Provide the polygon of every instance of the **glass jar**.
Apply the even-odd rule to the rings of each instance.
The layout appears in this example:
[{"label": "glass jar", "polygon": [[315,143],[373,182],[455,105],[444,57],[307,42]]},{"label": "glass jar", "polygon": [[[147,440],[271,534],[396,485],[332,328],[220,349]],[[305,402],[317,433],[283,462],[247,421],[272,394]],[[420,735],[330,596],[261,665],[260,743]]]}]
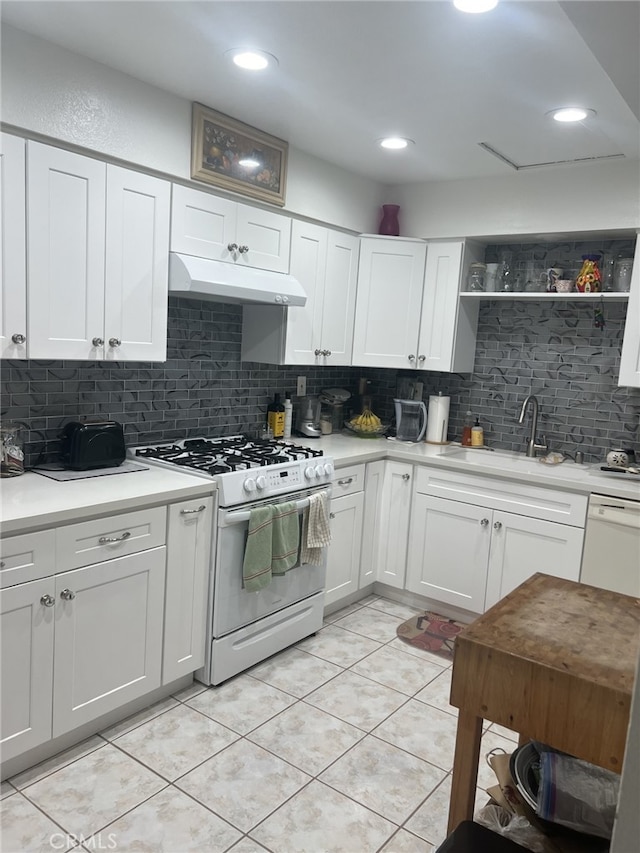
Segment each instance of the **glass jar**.
[{"label": "glass jar", "polygon": [[24,473],[24,454],[22,442],[19,433],[19,427],[15,424],[9,421],[3,424],[0,428],[0,477],[4,478],[17,476]]},{"label": "glass jar", "polygon": [[631,280],[631,276],[633,265],[633,258],[621,258],[616,261],[614,269],[614,274],[615,290],[621,292],[627,292],[630,290]]},{"label": "glass jar", "polygon": [[470,264],[467,286],[468,291],[473,292],[482,292],[485,288],[485,282],[486,264],[478,262]]},{"label": "glass jar", "polygon": [[330,413],[326,412],[320,415],[320,430],[322,435],[327,435],[332,434],[333,430],[332,417]]}]

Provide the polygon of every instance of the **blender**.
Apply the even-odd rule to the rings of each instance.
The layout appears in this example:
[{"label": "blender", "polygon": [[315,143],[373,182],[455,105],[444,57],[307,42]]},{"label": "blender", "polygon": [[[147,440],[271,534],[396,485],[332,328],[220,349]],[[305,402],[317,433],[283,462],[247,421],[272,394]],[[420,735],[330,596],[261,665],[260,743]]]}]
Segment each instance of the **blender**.
[{"label": "blender", "polygon": [[300,435],[308,437],[320,437],[321,433],[320,422],[320,414],[321,404],[318,396],[306,396],[301,398],[298,409],[298,413],[296,423],[296,430]]}]

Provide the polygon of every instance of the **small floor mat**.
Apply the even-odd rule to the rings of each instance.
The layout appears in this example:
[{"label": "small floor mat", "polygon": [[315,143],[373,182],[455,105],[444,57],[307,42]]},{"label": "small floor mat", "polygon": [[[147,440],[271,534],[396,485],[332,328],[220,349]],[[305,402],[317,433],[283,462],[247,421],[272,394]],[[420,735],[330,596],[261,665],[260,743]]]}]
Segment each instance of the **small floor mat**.
[{"label": "small floor mat", "polygon": [[398,637],[411,645],[447,659],[453,661],[453,649],[456,636],[461,632],[465,625],[430,611],[424,611],[401,624],[396,631]]}]

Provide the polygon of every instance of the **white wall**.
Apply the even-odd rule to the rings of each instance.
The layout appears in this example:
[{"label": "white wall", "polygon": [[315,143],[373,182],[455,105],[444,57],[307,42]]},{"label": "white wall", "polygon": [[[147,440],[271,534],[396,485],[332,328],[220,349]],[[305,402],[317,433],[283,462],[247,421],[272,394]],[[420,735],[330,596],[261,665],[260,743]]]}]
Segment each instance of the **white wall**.
[{"label": "white wall", "polygon": [[640,166],[637,161],[616,160],[606,163],[593,163],[509,173],[502,178],[420,183],[389,188],[386,196],[401,205],[401,224],[403,236],[434,238],[501,235],[555,235],[562,233],[640,228]]},{"label": "white wall", "polygon": [[[183,179],[190,178],[191,122],[191,102],[12,27],[2,26],[2,91],[1,116],[4,123],[25,131],[40,134],[108,156]],[[377,227],[383,194],[381,185],[338,168],[296,149],[290,149],[285,211],[357,231],[370,231]]]}]

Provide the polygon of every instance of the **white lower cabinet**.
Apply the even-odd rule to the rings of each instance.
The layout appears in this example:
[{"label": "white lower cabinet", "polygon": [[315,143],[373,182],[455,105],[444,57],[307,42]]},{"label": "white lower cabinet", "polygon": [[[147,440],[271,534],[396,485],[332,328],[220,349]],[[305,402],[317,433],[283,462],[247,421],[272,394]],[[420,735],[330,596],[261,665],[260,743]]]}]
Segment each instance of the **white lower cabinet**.
[{"label": "white lower cabinet", "polygon": [[164,582],[166,550],[164,546],[57,575],[55,579],[56,595],[55,611],[53,737],[58,736],[149,692],[161,685]]},{"label": "white lower cabinet", "polygon": [[358,465],[336,471],[332,486],[333,491],[330,507],[331,541],[327,555],[327,568],[324,605],[327,607],[357,591],[360,584],[360,570],[363,522],[365,465]]},{"label": "white lower cabinet", "polygon": [[364,587],[374,583],[377,579],[378,535],[382,522],[382,492],[384,479],[385,461],[369,462],[366,466],[365,481],[363,529],[360,574],[360,588]]}]

